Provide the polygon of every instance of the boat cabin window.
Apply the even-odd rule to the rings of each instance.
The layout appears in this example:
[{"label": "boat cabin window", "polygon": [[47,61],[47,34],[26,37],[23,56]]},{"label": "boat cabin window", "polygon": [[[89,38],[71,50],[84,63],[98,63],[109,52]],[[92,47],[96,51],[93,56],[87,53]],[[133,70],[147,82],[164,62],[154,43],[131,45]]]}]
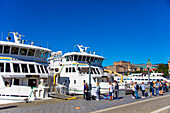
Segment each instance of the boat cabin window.
[{"label": "boat cabin window", "polygon": [[27,49],[25,48],[20,48],[19,56],[20,55],[26,55],[27,53]]},{"label": "boat cabin window", "polygon": [[75,67],[72,67],[72,72],[76,72],[75,69]]},{"label": "boat cabin window", "polygon": [[37,65],[37,69],[38,73],[42,73],[40,71],[39,65]]},{"label": "boat cabin window", "polygon": [[86,59],[86,56],[81,56],[83,57],[82,60],[83,61],[87,60]]},{"label": "boat cabin window", "polygon": [[35,68],[33,64],[29,64],[30,73],[35,73]]},{"label": "boat cabin window", "polygon": [[4,72],[4,63],[0,63],[0,72]]},{"label": "boat cabin window", "polygon": [[37,50],[35,56],[35,57],[39,57],[41,53],[40,50]]},{"label": "boat cabin window", "polygon": [[69,57],[68,56],[65,57],[67,62],[68,60],[69,62]]},{"label": "boat cabin window", "polygon": [[49,53],[47,51],[44,56],[44,58],[47,58]]},{"label": "boat cabin window", "polygon": [[1,44],[0,47],[0,53],[2,53],[3,46]]},{"label": "boat cabin window", "polygon": [[6,63],[6,68],[5,72],[11,72],[10,65],[10,63]]},{"label": "boat cabin window", "polygon": [[39,57],[43,58],[45,52],[43,51],[41,51],[41,56]]},{"label": "boat cabin window", "polygon": [[42,65],[40,65],[41,71],[42,73],[46,73],[45,72]]},{"label": "boat cabin window", "polygon": [[94,61],[96,64],[98,61],[96,57]]},{"label": "boat cabin window", "polygon": [[74,80],[74,84],[76,84],[76,80]]},{"label": "boat cabin window", "polygon": [[69,73],[71,73],[71,66],[69,69]]},{"label": "boat cabin window", "polygon": [[78,61],[81,61],[82,60],[82,56],[79,56],[78,59]]},{"label": "boat cabin window", "polygon": [[4,52],[5,54],[9,54],[10,50],[10,46],[4,46]]},{"label": "boat cabin window", "polygon": [[68,73],[68,68],[66,68],[66,73]]},{"label": "boat cabin window", "polygon": [[86,60],[88,63],[90,59],[90,57],[87,57]]},{"label": "boat cabin window", "polygon": [[55,68],[55,72],[58,72],[59,70],[59,68]]},{"label": "boat cabin window", "polygon": [[44,68],[46,72],[47,74],[48,72],[47,67],[45,65]]},{"label": "boat cabin window", "polygon": [[93,67],[92,69],[95,74],[97,74],[97,73]]},{"label": "boat cabin window", "polygon": [[34,56],[34,54],[35,50],[33,49],[29,49],[28,56]]},{"label": "boat cabin window", "polygon": [[24,73],[28,73],[28,71],[27,64],[21,64],[22,72]]},{"label": "boat cabin window", "polygon": [[12,47],[11,54],[16,54],[17,56],[19,49],[19,47]]},{"label": "boat cabin window", "polygon": [[77,61],[78,57],[76,54],[74,57],[74,61]]},{"label": "boat cabin window", "polygon": [[19,64],[14,63],[14,65],[13,63],[14,72],[19,73],[20,71],[20,69]]},{"label": "boat cabin window", "polygon": [[91,62],[94,62],[94,59],[96,58],[92,57],[91,58]]},{"label": "boat cabin window", "polygon": [[99,70],[98,69],[97,67],[96,69],[97,73],[100,74]]}]

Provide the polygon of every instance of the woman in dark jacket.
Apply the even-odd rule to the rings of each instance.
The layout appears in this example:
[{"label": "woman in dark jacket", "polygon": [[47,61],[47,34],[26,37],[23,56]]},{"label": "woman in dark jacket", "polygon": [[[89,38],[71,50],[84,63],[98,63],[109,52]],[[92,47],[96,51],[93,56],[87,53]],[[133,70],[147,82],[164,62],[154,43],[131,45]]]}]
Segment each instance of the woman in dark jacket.
[{"label": "woman in dark jacket", "polygon": [[119,91],[119,86],[116,80],[115,83],[115,91],[116,99],[119,99],[118,95]]}]

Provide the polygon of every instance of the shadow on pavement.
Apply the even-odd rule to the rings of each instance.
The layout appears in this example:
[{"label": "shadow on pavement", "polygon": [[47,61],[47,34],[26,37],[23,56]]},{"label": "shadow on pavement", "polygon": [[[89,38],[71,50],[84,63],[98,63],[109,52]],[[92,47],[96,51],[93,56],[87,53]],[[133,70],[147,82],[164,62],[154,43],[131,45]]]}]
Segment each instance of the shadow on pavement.
[{"label": "shadow on pavement", "polygon": [[6,107],[0,107],[0,110],[9,109],[10,108],[14,108],[18,106],[8,106]]}]

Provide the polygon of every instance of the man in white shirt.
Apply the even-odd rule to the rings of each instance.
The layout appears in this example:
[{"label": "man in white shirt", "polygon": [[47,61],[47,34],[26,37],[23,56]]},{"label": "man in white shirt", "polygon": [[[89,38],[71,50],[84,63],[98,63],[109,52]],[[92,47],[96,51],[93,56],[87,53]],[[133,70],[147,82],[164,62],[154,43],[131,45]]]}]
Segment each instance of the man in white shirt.
[{"label": "man in white shirt", "polygon": [[109,92],[110,100],[112,100],[113,87],[110,81],[109,84]]}]

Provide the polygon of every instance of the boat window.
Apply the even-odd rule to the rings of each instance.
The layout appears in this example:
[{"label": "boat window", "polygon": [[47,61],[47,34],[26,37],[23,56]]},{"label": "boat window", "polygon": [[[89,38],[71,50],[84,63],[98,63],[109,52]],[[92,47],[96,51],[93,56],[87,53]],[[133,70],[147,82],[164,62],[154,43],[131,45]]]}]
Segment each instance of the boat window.
[{"label": "boat window", "polygon": [[163,81],[163,79],[160,80]]},{"label": "boat window", "polygon": [[156,79],[153,79],[153,81],[156,81]]},{"label": "boat window", "polygon": [[145,81],[148,81],[148,79],[145,79]]},{"label": "boat window", "polygon": [[144,81],[144,79],[140,79],[143,81]]},{"label": "boat window", "polygon": [[94,57],[91,57],[91,62],[94,62]]},{"label": "boat window", "polygon": [[135,80],[137,80],[136,78]]},{"label": "boat window", "polygon": [[83,56],[82,61],[85,61],[86,57],[87,56]]},{"label": "boat window", "polygon": [[97,59],[96,57],[94,62],[97,63]]},{"label": "boat window", "polygon": [[0,53],[2,53],[3,46],[1,44],[0,47]]},{"label": "boat window", "polygon": [[139,78],[138,80],[140,80]]},{"label": "boat window", "polygon": [[30,73],[35,73],[35,69],[34,65],[30,64],[29,65]]},{"label": "boat window", "polygon": [[69,60],[68,56],[65,56],[67,62],[68,60],[69,62]]},{"label": "boat window", "polygon": [[47,74],[48,72],[47,67],[45,65],[44,68],[46,72]]},{"label": "boat window", "polygon": [[10,50],[10,46],[4,46],[4,53],[9,54]]},{"label": "boat window", "polygon": [[72,67],[72,72],[76,72],[75,69],[75,67]]},{"label": "boat window", "polygon": [[79,56],[78,59],[78,61],[81,61],[82,57],[83,56]]},{"label": "boat window", "polygon": [[20,48],[20,51],[19,55],[26,55],[27,53],[27,49],[25,48]]},{"label": "boat window", "polygon": [[37,65],[37,69],[38,73],[42,73],[40,71],[39,65]]},{"label": "boat window", "polygon": [[0,63],[0,72],[4,72],[4,63]]},{"label": "boat window", "polygon": [[72,54],[69,58],[70,61],[73,61],[73,56]]},{"label": "boat window", "polygon": [[87,57],[86,61],[89,62],[90,57]]},{"label": "boat window", "polygon": [[4,72],[11,72],[10,65],[10,63],[6,63],[6,71]]},{"label": "boat window", "polygon": [[22,72],[24,73],[28,73],[28,71],[27,64],[21,64]]},{"label": "boat window", "polygon": [[47,58],[49,53],[47,52],[46,51],[44,58]]},{"label": "boat window", "polygon": [[19,64],[14,63],[13,65],[14,71],[15,72],[20,72],[20,69]]},{"label": "boat window", "polygon": [[33,49],[29,49],[28,56],[34,56],[34,54],[35,50]]},{"label": "boat window", "polygon": [[55,72],[58,72],[59,70],[59,68],[55,68]]},{"label": "boat window", "polygon": [[74,61],[77,61],[78,56],[76,54],[74,57]]},{"label": "boat window", "polygon": [[41,51],[41,56],[39,57],[43,58],[44,54],[44,51]]},{"label": "boat window", "polygon": [[17,56],[19,49],[19,47],[12,47],[11,54],[16,54]]},{"label": "boat window", "polygon": [[76,80],[74,80],[74,84],[76,84]]},{"label": "boat window", "polygon": [[97,73],[100,74],[99,70],[98,69],[97,67],[96,69]]},{"label": "boat window", "polygon": [[46,73],[45,72],[42,65],[40,65],[41,71],[42,73]]},{"label": "boat window", "polygon": [[66,68],[66,73],[68,73],[68,68]]},{"label": "boat window", "polygon": [[69,69],[69,73],[71,73],[71,66]]},{"label": "boat window", "polygon": [[36,54],[36,55],[34,56],[39,57],[41,53],[39,49],[38,51],[37,49]]},{"label": "boat window", "polygon": [[93,67],[92,70],[93,70],[96,75],[97,73]]}]

